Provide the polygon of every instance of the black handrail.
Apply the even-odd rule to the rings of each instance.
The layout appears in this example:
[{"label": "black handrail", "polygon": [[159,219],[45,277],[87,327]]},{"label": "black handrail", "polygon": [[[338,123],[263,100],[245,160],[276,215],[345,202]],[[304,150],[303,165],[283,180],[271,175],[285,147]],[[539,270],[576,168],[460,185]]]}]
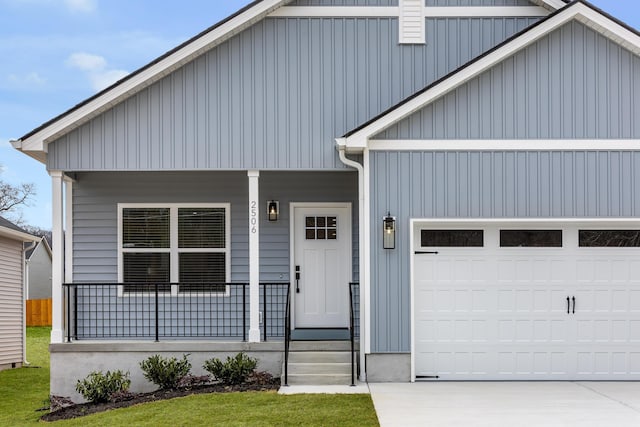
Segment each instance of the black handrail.
[{"label": "black handrail", "polygon": [[354,304],[353,291],[352,287],[353,283],[349,283],[349,298],[350,320],[350,334],[351,356],[351,386],[355,386],[355,332],[354,309]]},{"label": "black handrail", "polygon": [[287,290],[286,304],[285,315],[285,337],[284,360],[284,385],[288,387],[288,366],[289,352],[291,337],[291,294],[290,287],[288,287]]}]

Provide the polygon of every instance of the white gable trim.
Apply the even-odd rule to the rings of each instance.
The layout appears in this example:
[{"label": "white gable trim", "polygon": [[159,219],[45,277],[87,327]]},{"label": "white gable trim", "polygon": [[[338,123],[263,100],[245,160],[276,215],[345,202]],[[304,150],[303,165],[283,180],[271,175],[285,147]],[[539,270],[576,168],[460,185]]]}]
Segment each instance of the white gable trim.
[{"label": "white gable trim", "polygon": [[148,68],[109,90],[81,107],[62,117],[19,143],[21,150],[27,152],[44,152],[47,143],[77,127],[104,111],[152,84],[181,66],[226,40],[246,27],[268,15],[268,14],[289,1],[285,0],[264,0],[245,11],[163,59]]},{"label": "white gable trim", "polygon": [[607,139],[585,140],[539,139],[524,139],[522,140],[370,140],[368,147],[370,151],[540,151],[577,151],[640,150],[640,139]]},{"label": "white gable trim", "polygon": [[532,2],[541,6],[546,7],[552,10],[556,10],[566,6],[568,4],[561,0],[532,0]]},{"label": "white gable trim", "polygon": [[532,44],[554,30],[575,19],[591,27],[600,33],[636,53],[640,53],[640,36],[582,3],[575,3],[545,21],[463,69],[430,88],[424,92],[394,109],[348,136],[341,139],[341,143],[345,144],[349,151],[364,149],[368,146],[369,139],[396,123],[484,72],[514,54]]},{"label": "white gable trim", "polygon": [[[401,8],[392,6],[372,7],[344,6],[284,6],[269,14],[268,18],[282,18],[286,17],[305,18],[399,18]],[[461,17],[544,17],[550,13],[547,9],[537,6],[477,6],[465,7],[459,6],[437,7],[423,6],[423,17],[428,18]]]}]

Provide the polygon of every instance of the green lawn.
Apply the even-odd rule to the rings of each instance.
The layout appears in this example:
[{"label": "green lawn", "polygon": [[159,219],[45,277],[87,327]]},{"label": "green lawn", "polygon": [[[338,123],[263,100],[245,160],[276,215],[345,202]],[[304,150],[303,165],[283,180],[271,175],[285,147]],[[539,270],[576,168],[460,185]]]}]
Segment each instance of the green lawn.
[{"label": "green lawn", "polygon": [[24,426],[35,424],[43,413],[35,410],[47,405],[46,401],[49,395],[49,358],[48,345],[50,337],[50,327],[29,327],[27,331],[27,360],[31,363],[30,367],[26,367],[19,369],[0,371],[0,426]]},{"label": "green lawn", "polygon": [[[73,420],[50,423],[54,426],[120,426],[124,425],[147,426],[182,426],[205,425],[240,426],[285,426],[292,425],[315,426],[379,426],[370,396],[366,395],[304,395],[282,396],[272,392],[199,395],[141,405],[107,412]],[[27,426],[36,424],[41,413],[36,410],[44,405],[48,396],[49,374],[48,344],[50,328],[27,328],[27,357],[32,367],[0,372],[0,426]]]}]

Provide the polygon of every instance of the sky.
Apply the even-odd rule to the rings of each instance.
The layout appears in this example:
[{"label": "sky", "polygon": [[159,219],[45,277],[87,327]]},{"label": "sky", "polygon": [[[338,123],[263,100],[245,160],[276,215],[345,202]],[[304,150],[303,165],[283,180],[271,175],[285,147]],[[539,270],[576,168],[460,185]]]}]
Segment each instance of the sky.
[{"label": "sky", "polygon": [[[249,3],[247,0],[0,0],[0,179],[16,184],[30,182],[35,184],[37,193],[29,205],[22,210],[25,223],[36,227],[51,228],[51,182],[44,165],[10,147],[9,140],[16,139],[144,65]],[[640,0],[592,0],[593,4],[635,28],[640,28]]]}]

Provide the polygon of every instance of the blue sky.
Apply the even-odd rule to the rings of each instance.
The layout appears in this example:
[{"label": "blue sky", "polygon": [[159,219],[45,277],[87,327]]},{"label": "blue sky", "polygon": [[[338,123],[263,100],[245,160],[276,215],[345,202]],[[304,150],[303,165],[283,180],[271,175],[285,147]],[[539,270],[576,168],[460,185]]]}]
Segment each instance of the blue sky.
[{"label": "blue sky", "polygon": [[[49,229],[51,222],[50,180],[44,166],[11,148],[8,141],[17,138],[90,96],[119,78],[147,63],[247,4],[251,0],[185,0],[181,1],[151,0],[0,0],[0,105],[0,164],[2,168],[1,178],[12,183],[33,182],[37,188],[37,195],[29,207],[23,208],[24,220],[29,224]],[[640,0],[592,0],[593,4],[636,28],[640,28]]]}]

